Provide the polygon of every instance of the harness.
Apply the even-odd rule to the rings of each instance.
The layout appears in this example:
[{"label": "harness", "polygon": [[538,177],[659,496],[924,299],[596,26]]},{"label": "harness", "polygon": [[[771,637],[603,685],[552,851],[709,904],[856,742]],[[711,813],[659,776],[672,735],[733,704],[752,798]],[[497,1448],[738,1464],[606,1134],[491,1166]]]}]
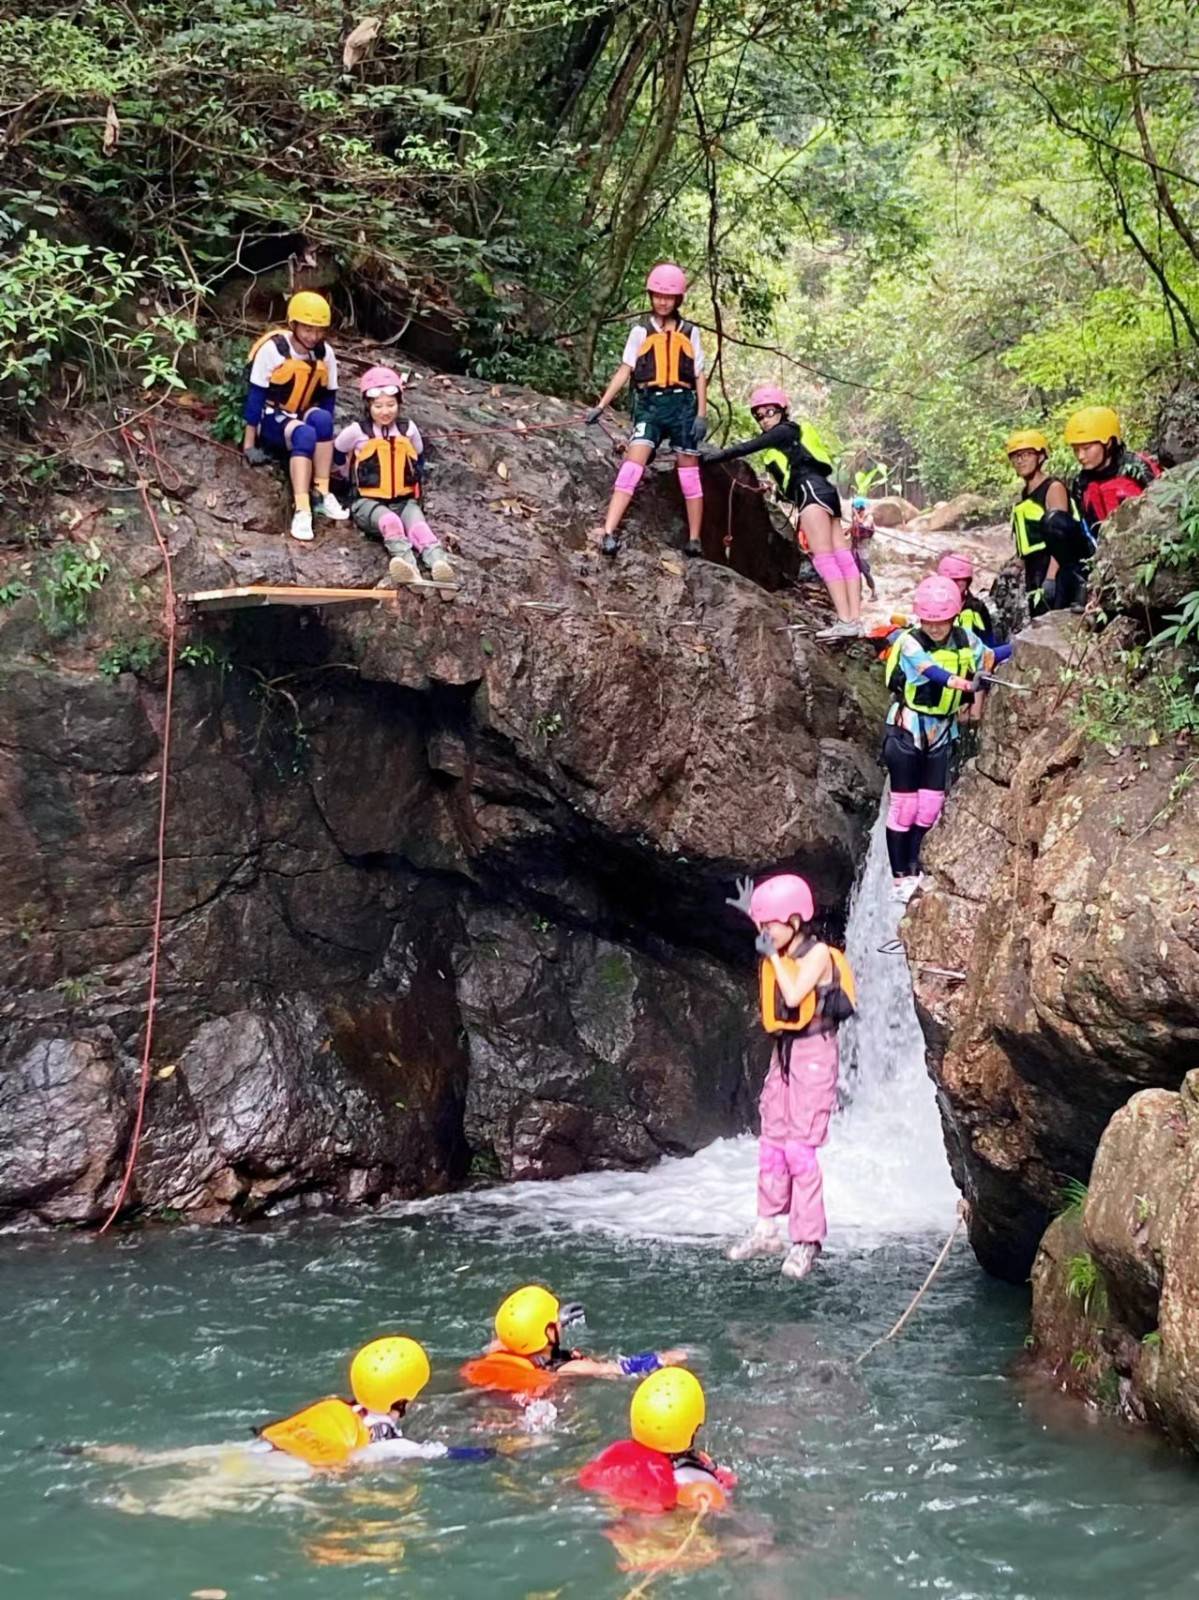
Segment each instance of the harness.
[{"label": "harness", "polygon": [[930,682],[911,680],[903,670],[900,658],[905,637],[912,636],[935,664],[952,676],[973,678],[975,671],[974,651],[959,618],[944,641],[938,645],[923,630],[916,628],[900,633],[889,650],[884,670],[887,686],[895,697],[908,708],[928,717],[950,718],[957,713],[962,701],[962,691]]},{"label": "harness", "polygon": [[647,336],[640,349],[633,370],[633,383],[640,388],[664,389],[681,387],[691,389],[696,388],[695,351],[691,336],[695,333],[694,324],[680,320],[677,329],[658,329],[652,320],[646,317],[634,325],[646,329]]},{"label": "harness", "polygon": [[419,485],[416,474],[417,453],[412,443],[404,433],[388,437],[372,436],[360,445],[353,455],[350,472],[352,485],[357,494],[370,499],[391,500],[412,497],[419,498]]},{"label": "harness", "polygon": [[293,415],[301,415],[309,408],[317,391],[327,386],[326,344],[322,340],[306,357],[296,356],[286,330],[276,329],[265,332],[250,346],[246,366],[246,382],[249,382],[254,360],[261,348],[269,341],[283,359],[272,373],[267,388],[267,404],[271,409]]}]

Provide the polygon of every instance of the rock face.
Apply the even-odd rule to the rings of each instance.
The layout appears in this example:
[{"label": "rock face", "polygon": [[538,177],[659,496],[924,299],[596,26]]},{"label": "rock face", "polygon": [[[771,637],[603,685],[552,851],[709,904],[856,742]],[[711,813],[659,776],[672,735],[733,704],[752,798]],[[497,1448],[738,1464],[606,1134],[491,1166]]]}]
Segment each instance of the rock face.
[{"label": "rock face", "polygon": [[882,527],[901,527],[911,522],[918,514],[918,508],[904,497],[897,495],[888,495],[869,501],[869,510],[877,526]]},{"label": "rock face", "polygon": [[[1002,673],[1033,689],[1031,695],[995,689],[983,728],[981,752],[952,793],[945,824],[930,835],[924,859],[933,885],[913,903],[903,926],[954,1173],[972,1206],[971,1239],[987,1269],[1018,1281],[1025,1277],[1065,1177],[1087,1178],[1103,1129],[1134,1092],[1151,1087],[1178,1089],[1199,1041],[1199,805],[1185,746],[1140,743],[1130,727],[1127,746],[1100,743],[1078,712],[1078,682],[1097,683],[1123,640],[1121,623],[1096,637],[1079,630],[1078,620],[1059,612],[1017,635],[1015,662]],[[960,981],[931,969],[962,973]]]},{"label": "rock face", "polygon": [[995,506],[983,497],[973,493],[963,493],[948,501],[939,503],[931,509],[912,518],[909,525],[917,532],[936,532],[957,528],[963,528],[988,519],[994,512]]},{"label": "rock face", "polygon": [[[600,1165],[635,1165],[745,1127],[761,1062],[751,1047],[748,929],[722,902],[734,871],[788,861],[805,870],[836,921],[878,796],[872,673],[823,654],[804,637],[813,621],[787,592],[795,551],[773,535],[763,500],[720,471],[706,475],[705,563],[671,553],[684,528],[674,472],[650,473],[618,566],[606,567],[587,542],[610,492],[614,460],[606,441],[528,391],[426,377],[410,397],[434,466],[426,509],[462,575],[454,601],[411,589],[359,609],[269,609],[185,617],[175,684],[162,958],[145,1138],[130,1204],[211,1219],[326,1201],[427,1193],[477,1173],[543,1177]],[[259,582],[371,588],[385,578],[383,553],[345,525],[320,524],[312,546],[288,540],[282,482],[213,447],[192,415],[169,411],[123,440],[98,413],[54,440],[89,478],[46,493],[33,510],[50,553],[27,555],[10,516],[0,582],[19,576],[36,595],[0,609],[0,1016],[0,1215],[91,1222],[112,1202],[127,1148],[142,1041],[154,892],[164,690],[160,637],[161,563],[134,476],[146,472],[180,594]],[[40,617],[66,545],[110,565],[84,626],[51,640]]]},{"label": "rock face", "polygon": [[1179,1093],[1156,1089],[1139,1092],[1112,1118],[1099,1145],[1082,1214],[1057,1219],[1045,1235],[1033,1271],[1033,1362],[1065,1386],[1134,1420],[1152,1422],[1181,1442],[1199,1449],[1199,1071],[1188,1074]]}]

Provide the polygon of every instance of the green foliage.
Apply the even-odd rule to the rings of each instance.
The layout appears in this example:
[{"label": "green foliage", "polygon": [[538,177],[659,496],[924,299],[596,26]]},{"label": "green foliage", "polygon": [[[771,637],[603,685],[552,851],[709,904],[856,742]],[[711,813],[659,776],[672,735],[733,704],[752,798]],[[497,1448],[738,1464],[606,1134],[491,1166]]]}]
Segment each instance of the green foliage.
[{"label": "green foliage", "polygon": [[179,648],[176,658],[179,664],[186,666],[210,668],[222,675],[232,670],[232,662],[225,646],[206,641],[193,641],[185,644]]},{"label": "green foliage", "polygon": [[97,664],[98,671],[106,677],[115,678],[125,672],[144,673],[158,660],[162,652],[161,640],[152,636],[142,636],[133,639],[114,641],[100,655]]},{"label": "green foliage", "polygon": [[1090,1319],[1092,1315],[1101,1320],[1107,1313],[1107,1294],[1105,1282],[1098,1264],[1088,1252],[1081,1252],[1071,1257],[1066,1264],[1066,1290],[1068,1297],[1080,1303],[1083,1314]]},{"label": "green foliage", "polygon": [[1070,1219],[1081,1219],[1088,1195],[1088,1186],[1076,1178],[1068,1178],[1063,1184],[1059,1193],[1059,1202],[1058,1215]]},{"label": "green foliage", "polygon": [[533,730],[536,737],[547,744],[560,735],[564,727],[564,719],[562,713],[556,711],[551,713],[541,713],[534,719]]},{"label": "green foliage", "polygon": [[1075,1372],[1086,1373],[1095,1363],[1095,1357],[1092,1352],[1080,1348],[1071,1353],[1070,1364]]},{"label": "green foliage", "polygon": [[1141,1342],[1143,1346],[1153,1348],[1160,1348],[1162,1343],[1162,1338],[1160,1330],[1152,1330],[1144,1335]]},{"label": "green foliage", "polygon": [[0,586],[0,607],[10,606],[30,592],[28,585],[18,579],[12,579]]},{"label": "green foliage", "polygon": [[110,570],[110,565],[96,541],[90,541],[84,546],[66,544],[58,546],[41,565],[35,592],[39,617],[43,626],[52,637],[62,637],[84,625],[89,614],[93,597],[102,585]]}]

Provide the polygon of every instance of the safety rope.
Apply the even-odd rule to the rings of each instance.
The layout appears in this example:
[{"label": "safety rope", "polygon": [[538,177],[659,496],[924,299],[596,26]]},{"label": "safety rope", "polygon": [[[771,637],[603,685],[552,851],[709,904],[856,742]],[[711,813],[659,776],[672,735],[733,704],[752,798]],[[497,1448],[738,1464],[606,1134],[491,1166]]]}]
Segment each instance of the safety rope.
[{"label": "safety rope", "polygon": [[884,1344],[897,1337],[913,1314],[942,1267],[969,1213],[967,1204],[963,1199],[958,1205],[958,1214],[952,1229],[923,1283],[902,1315],[888,1331],[877,1339],[855,1358],[853,1366],[858,1367],[876,1350]]},{"label": "safety rope", "polygon": [[[156,876],[146,1020],[135,1118],[121,1183],[113,1205],[98,1232],[106,1233],[125,1203],[132,1180],[142,1136],[150,1076],[162,932],[165,874],[169,767],[176,644],[176,608],[170,552],[148,491],[148,481],[140,470],[131,432],[124,425],[119,432],[134,471],[138,476],[138,488],[164,564],[164,617],[166,636],[166,688],[162,730]],[[161,459],[151,440],[147,441],[156,463]]]},{"label": "safety rope", "polygon": [[678,1563],[694,1539],[704,1518],[708,1512],[708,1507],[704,1505],[699,1507],[683,1539],[673,1552],[661,1561],[652,1563],[651,1571],[623,1596],[623,1600],[641,1600],[655,1580]]}]

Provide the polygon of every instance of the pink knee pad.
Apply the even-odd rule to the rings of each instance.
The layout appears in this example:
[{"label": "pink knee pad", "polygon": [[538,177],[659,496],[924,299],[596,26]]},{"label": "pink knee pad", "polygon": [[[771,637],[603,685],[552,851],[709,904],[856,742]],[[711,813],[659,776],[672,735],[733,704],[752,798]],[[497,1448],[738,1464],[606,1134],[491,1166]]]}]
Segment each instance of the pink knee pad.
[{"label": "pink knee pad", "polygon": [[917,826],[927,829],[933,828],[942,813],[945,796],[943,791],[921,789],[918,794],[915,822]]},{"label": "pink knee pad", "polygon": [[908,831],[917,820],[919,797],[917,793],[909,792],[893,793],[890,798],[886,827],[891,830],[901,832]]},{"label": "pink knee pad", "polygon": [[811,558],[812,564],[820,578],[826,583],[841,581],[842,576],[835,552],[828,551],[812,553]]},{"label": "pink knee pad", "polygon": [[378,527],[381,537],[385,540],[400,540],[406,537],[400,516],[394,512],[388,511],[380,515]]},{"label": "pink knee pad", "polygon": [[438,542],[429,525],[422,515],[416,513],[409,516],[406,523],[406,533],[411,543],[416,550],[423,551]]},{"label": "pink knee pad", "polygon": [[694,500],[703,498],[700,469],[696,466],[679,466],[677,470],[682,494],[685,499]]},{"label": "pink knee pad", "polygon": [[631,495],[635,492],[644,472],[644,467],[641,463],[630,460],[625,460],[620,467],[615,482],[615,490]]},{"label": "pink knee pad", "polygon": [[847,582],[855,581],[859,576],[859,569],[851,549],[836,549],[831,553],[837,565],[840,577]]},{"label": "pink knee pad", "polygon": [[811,1172],[817,1165],[816,1149],[809,1144],[799,1141],[787,1141],[785,1148],[786,1161],[788,1169],[793,1176],[799,1176]]},{"label": "pink knee pad", "polygon": [[783,1145],[764,1140],[759,1140],[759,1169],[762,1173],[775,1175],[784,1174],[788,1171],[788,1165],[786,1149]]}]

